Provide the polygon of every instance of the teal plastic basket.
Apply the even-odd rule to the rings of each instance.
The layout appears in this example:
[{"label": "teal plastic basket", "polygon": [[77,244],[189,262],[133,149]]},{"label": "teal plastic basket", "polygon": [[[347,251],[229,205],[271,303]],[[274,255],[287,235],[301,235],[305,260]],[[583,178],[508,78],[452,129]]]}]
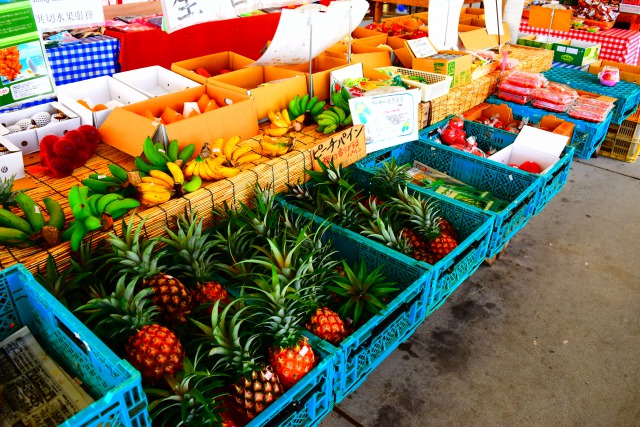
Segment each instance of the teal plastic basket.
[{"label": "teal plastic basket", "polygon": [[554,67],[543,73],[548,80],[567,85],[575,89],[612,97],[617,99],[614,108],[611,122],[618,125],[633,113],[640,102],[640,85],[624,81],[618,82],[615,86],[611,87],[605,86],[600,83],[597,75],[588,72],[572,69]]},{"label": "teal plastic basket", "polygon": [[[525,226],[533,215],[538,202],[537,197],[539,186],[542,181],[541,176],[528,173],[446,146],[428,141],[414,141],[402,145],[375,152],[356,163],[357,168],[369,179],[374,175],[375,169],[392,158],[402,164],[412,164],[416,160],[466,183],[493,194],[509,202],[508,206],[500,212],[488,212],[495,217],[490,241],[488,257],[492,258],[501,252],[515,233]],[[435,194],[432,190],[410,182],[412,189],[428,196]],[[432,131],[437,133],[439,123],[423,130],[421,134],[428,135]]]},{"label": "teal plastic basket", "polygon": [[140,374],[125,360],[120,359],[82,323],[39,284],[28,270],[21,264],[17,264],[0,271],[0,340],[5,339],[22,326],[27,326],[43,349],[63,367],[70,376],[79,378],[86,387],[95,402],[61,424],[66,427],[91,426],[105,425],[134,427],[151,426],[151,421],[148,413],[146,396],[142,389]]},{"label": "teal plastic basket", "polygon": [[493,95],[485,101],[493,104],[507,104],[512,110],[514,116],[527,117],[535,123],[539,123],[543,116],[553,114],[559,119],[572,122],[575,127],[573,136],[571,140],[570,144],[575,150],[575,156],[587,159],[591,157],[598,149],[606,137],[607,131],[612,119],[613,112],[610,112],[606,119],[600,123],[589,122],[574,118],[564,113],[554,113],[541,109],[526,105],[522,105],[502,100]]}]

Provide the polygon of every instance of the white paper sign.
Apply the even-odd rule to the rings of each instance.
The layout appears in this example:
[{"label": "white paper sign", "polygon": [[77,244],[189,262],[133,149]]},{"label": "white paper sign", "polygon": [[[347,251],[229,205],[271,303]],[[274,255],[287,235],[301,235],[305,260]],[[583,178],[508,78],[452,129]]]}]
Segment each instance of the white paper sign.
[{"label": "white paper sign", "polygon": [[84,27],[90,27],[96,25],[104,25],[104,14],[101,0],[31,0],[32,7],[37,26],[40,31],[46,31],[75,28]]},{"label": "white paper sign", "polygon": [[407,39],[407,43],[416,58],[425,58],[433,55],[438,53],[427,37],[418,38],[418,39],[408,40]]},{"label": "white paper sign", "polygon": [[368,153],[418,139],[419,126],[417,114],[418,105],[421,97],[421,89],[413,89],[407,91],[381,95],[357,97],[349,99],[349,104],[354,124],[364,124]]},{"label": "white paper sign", "polygon": [[502,23],[502,0],[488,0],[483,3],[485,11],[485,24],[487,31],[488,35],[504,35],[504,29]]},{"label": "white paper sign", "polygon": [[438,50],[443,50],[450,49],[458,45],[458,27],[463,0],[439,0],[430,2],[429,7],[428,21],[429,33],[429,38]]}]

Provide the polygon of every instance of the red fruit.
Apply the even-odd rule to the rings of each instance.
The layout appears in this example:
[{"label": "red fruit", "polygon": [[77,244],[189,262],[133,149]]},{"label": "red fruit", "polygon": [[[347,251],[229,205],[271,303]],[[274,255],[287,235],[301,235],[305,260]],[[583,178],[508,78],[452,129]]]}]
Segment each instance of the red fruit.
[{"label": "red fruit", "polygon": [[541,169],[540,165],[535,162],[531,161],[526,161],[521,164],[520,163],[519,169],[532,173],[536,173],[537,174],[542,172],[542,167]]},{"label": "red fruit", "polygon": [[465,146],[466,144],[466,133],[462,131],[459,131],[456,136],[454,141],[454,145],[460,145]]},{"label": "red fruit", "polygon": [[77,150],[77,147],[74,141],[68,139],[63,137],[56,141],[53,146],[53,150],[56,156],[68,158],[72,158],[75,154]]},{"label": "red fruit", "polygon": [[65,132],[64,138],[68,139],[72,141],[76,144],[77,149],[82,150],[86,149],[84,148],[87,142],[87,140],[83,132],[80,131],[76,129],[77,130],[71,130],[66,133]]},{"label": "red fruit", "polygon": [[57,142],[59,138],[55,135],[47,135],[41,139],[40,144],[40,162],[42,166],[48,166],[48,160],[56,156],[53,150],[53,145]]},{"label": "red fruit", "polygon": [[49,159],[49,168],[51,172],[51,176],[55,178],[62,178],[68,176],[72,174],[74,169],[72,162],[69,159],[60,157]]},{"label": "red fruit", "polygon": [[81,150],[77,150],[74,155],[71,159],[74,169],[83,166],[88,160],[91,156],[87,151]]},{"label": "red fruit", "polygon": [[454,117],[449,120],[449,127],[451,127],[459,129],[463,129],[464,125],[464,119],[460,117]]},{"label": "red fruit", "polygon": [[91,125],[83,125],[76,129],[83,133],[88,143],[95,144],[97,144],[100,140],[100,135],[98,129]]},{"label": "red fruit", "polygon": [[457,137],[460,132],[460,131],[452,127],[448,127],[444,129],[440,135],[440,137],[443,143],[447,145],[452,145],[456,143],[456,141]]}]

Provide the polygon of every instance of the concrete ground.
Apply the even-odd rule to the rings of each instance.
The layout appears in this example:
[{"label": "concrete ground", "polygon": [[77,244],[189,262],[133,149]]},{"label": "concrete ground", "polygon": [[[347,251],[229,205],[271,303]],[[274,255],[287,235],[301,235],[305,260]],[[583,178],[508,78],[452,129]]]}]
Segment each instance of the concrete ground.
[{"label": "concrete ground", "polygon": [[412,337],[391,354],[354,393],[349,396],[321,423],[321,427],[461,426],[640,426],[640,280],[637,275],[640,259],[640,163],[632,164],[600,157],[588,160],[574,160],[566,187],[513,238],[502,257],[491,267],[483,266],[456,290],[446,303],[423,323]]}]

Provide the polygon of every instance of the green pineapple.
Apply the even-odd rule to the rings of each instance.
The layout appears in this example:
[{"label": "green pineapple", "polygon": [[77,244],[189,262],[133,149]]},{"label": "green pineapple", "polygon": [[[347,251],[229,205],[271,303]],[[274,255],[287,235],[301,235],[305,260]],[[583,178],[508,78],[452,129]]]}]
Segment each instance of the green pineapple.
[{"label": "green pineapple", "polygon": [[383,162],[381,166],[377,167],[374,175],[371,179],[371,183],[372,193],[382,198],[386,199],[396,194],[399,189],[405,187],[410,180],[408,172],[410,168],[410,164],[398,164],[394,157],[388,162]]}]

